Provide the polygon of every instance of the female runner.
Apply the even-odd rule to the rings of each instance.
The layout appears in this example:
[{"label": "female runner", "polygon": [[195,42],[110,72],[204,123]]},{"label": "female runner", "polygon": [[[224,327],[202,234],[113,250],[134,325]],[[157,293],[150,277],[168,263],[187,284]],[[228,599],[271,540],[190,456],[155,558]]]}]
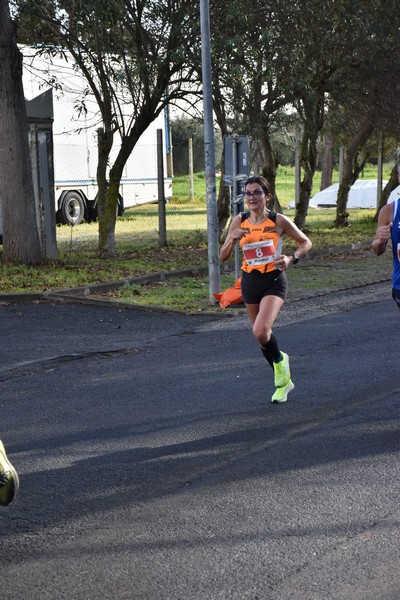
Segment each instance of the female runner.
[{"label": "female runner", "polygon": [[[243,299],[252,325],[252,332],[261,347],[262,353],[274,371],[274,381],[276,389],[271,401],[281,403],[286,401],[288,393],[295,388],[290,376],[289,359],[287,354],[279,350],[278,342],[272,330],[276,318],[285,300],[287,293],[287,280],[285,270],[308,252],[312,246],[310,239],[287,217],[268,209],[267,204],[272,197],[268,181],[262,176],[252,176],[245,182],[245,195],[249,212],[241,213],[233,218],[225,241],[220,250],[220,259],[225,262],[232,254],[235,245],[239,240],[243,253],[241,290]],[[284,233],[298,244],[296,252],[288,256],[282,253],[282,239]]]}]

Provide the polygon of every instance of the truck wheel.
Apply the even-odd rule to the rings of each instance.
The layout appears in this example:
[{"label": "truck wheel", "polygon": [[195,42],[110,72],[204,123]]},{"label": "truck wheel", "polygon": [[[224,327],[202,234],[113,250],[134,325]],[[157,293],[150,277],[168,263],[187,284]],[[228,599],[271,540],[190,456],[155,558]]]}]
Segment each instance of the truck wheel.
[{"label": "truck wheel", "polygon": [[83,220],[85,216],[85,204],[82,198],[78,193],[71,191],[72,192],[67,192],[62,202],[60,209],[60,221],[65,224],[76,225],[80,224]]}]

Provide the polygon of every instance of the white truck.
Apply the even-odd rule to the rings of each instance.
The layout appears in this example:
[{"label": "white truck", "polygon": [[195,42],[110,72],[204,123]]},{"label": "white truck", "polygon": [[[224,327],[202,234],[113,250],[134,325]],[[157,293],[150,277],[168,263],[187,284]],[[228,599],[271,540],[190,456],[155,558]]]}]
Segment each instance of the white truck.
[{"label": "white truck", "polygon": [[[97,215],[97,192],[96,173],[98,152],[96,129],[101,126],[98,109],[92,95],[86,92],[87,85],[82,75],[74,69],[72,62],[55,56],[48,60],[36,56],[32,48],[24,45],[21,49],[24,57],[23,85],[26,99],[31,100],[44,92],[52,81],[53,93],[53,139],[56,218],[58,222],[77,225],[84,220],[94,220]],[[161,129],[163,142],[164,197],[169,198],[172,194],[172,182],[170,170],[171,160],[168,114],[165,110],[148,128],[140,138],[125,166],[120,188],[118,212],[140,204],[156,202],[158,198],[157,130]],[[111,165],[119,149],[115,144],[110,157]],[[84,97],[84,108],[78,106]],[[125,108],[129,118],[129,103]]]}]

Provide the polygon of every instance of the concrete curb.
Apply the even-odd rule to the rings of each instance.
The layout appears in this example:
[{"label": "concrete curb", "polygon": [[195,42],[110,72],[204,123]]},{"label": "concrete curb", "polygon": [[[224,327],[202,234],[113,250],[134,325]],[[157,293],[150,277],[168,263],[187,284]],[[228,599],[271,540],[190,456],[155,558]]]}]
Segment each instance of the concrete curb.
[{"label": "concrete curb", "polygon": [[[118,289],[132,285],[144,285],[148,283],[163,281],[174,278],[196,276],[200,275],[204,276],[208,274],[208,267],[203,268],[175,270],[170,272],[161,272],[104,283],[96,284],[74,288],[69,288],[33,293],[0,294],[0,305],[4,304],[44,300],[56,300],[70,302],[82,301],[99,305],[115,305],[116,303],[102,299],[98,299],[88,298],[94,294]],[[313,250],[306,255],[302,260],[337,254],[343,254],[354,250],[370,248],[372,242],[356,242],[358,243],[347,244],[342,246]],[[176,311],[140,305],[118,303],[121,308],[132,307],[145,310],[164,310],[169,313],[180,312]]]}]

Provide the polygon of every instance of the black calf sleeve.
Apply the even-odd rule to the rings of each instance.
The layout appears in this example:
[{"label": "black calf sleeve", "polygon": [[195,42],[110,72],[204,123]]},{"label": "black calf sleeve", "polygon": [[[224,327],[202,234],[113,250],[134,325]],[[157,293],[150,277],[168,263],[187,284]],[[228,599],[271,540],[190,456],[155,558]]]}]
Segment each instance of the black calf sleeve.
[{"label": "black calf sleeve", "polygon": [[281,355],[276,338],[272,333],[269,341],[261,347],[262,352],[264,356],[273,369],[273,362],[278,362],[281,357]]}]

